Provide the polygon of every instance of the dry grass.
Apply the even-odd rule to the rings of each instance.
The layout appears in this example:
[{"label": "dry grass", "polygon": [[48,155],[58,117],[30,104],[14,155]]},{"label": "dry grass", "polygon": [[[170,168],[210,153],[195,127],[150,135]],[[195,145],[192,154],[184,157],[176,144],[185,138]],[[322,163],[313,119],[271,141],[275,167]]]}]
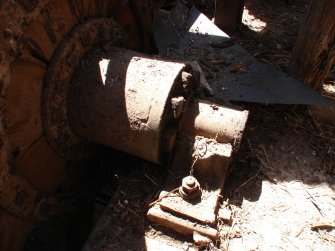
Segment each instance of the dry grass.
[{"label": "dry grass", "polygon": [[314,149],[318,156],[321,160],[323,164],[323,170],[331,174],[335,174],[335,125],[330,123],[326,123],[318,120],[312,116],[308,108],[307,111],[303,114],[296,113],[294,110],[289,113],[290,118],[296,122],[295,127],[296,133],[304,139],[308,143],[310,147]]},{"label": "dry grass", "polygon": [[[330,122],[325,122],[318,120],[314,115],[313,117],[308,107],[304,106],[299,106],[297,107],[292,106],[288,107],[259,108],[257,113],[263,113],[272,120],[269,130],[278,130],[284,133],[284,132],[289,130],[295,133],[297,137],[285,150],[285,152],[289,152],[301,140],[307,143],[310,148],[313,149],[312,155],[316,156],[322,161],[323,165],[322,170],[334,175],[335,173],[335,125]],[[261,167],[275,171],[278,171],[271,165],[264,145],[260,144],[256,146],[251,144],[249,140],[248,144],[250,149],[250,156],[259,159],[261,163]]]},{"label": "dry grass", "polygon": [[[270,107],[258,106],[248,107],[252,115],[249,122],[239,156],[240,161],[235,165],[225,187],[225,202],[222,206],[230,208],[233,215],[232,224],[220,223],[221,237],[221,249],[226,250],[267,250],[271,249],[292,250],[329,250],[335,248],[333,223],[334,193],[334,164],[335,156],[334,125],[322,123],[311,116],[307,107],[295,106],[274,106]],[[328,223],[328,228],[324,230],[324,222]]]}]

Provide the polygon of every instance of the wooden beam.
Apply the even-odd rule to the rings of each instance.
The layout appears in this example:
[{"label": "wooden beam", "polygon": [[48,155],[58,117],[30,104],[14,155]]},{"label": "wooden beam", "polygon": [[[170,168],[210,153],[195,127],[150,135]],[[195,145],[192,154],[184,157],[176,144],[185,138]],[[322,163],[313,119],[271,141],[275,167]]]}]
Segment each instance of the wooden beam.
[{"label": "wooden beam", "polygon": [[244,0],[218,0],[216,1],[215,12],[215,24],[220,28],[225,31],[232,31],[230,32],[236,31],[241,23],[242,19],[244,4]]},{"label": "wooden beam", "polygon": [[296,77],[301,80],[307,85],[316,90],[320,90],[325,79],[330,70],[332,65],[335,61],[335,1],[323,0],[312,0],[308,14],[304,23],[301,29],[293,52],[291,64],[291,73]]}]

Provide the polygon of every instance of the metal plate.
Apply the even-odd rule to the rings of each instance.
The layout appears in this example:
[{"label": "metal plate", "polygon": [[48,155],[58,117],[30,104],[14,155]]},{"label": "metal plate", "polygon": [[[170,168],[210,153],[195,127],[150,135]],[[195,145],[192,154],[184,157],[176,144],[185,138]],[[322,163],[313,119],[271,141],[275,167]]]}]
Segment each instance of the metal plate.
[{"label": "metal plate", "polygon": [[[156,14],[154,25],[154,36],[160,54],[172,59],[189,60],[195,60],[199,62],[214,93],[216,99],[235,101],[242,101],[269,104],[293,104],[334,105],[335,103],[325,98],[299,81],[270,65],[263,63],[252,57],[249,53],[236,43],[225,48],[217,48],[210,45],[214,43],[221,43],[230,40],[230,37],[213,24],[205,15],[193,8],[189,10],[185,7],[178,5],[173,11]],[[174,12],[178,12],[180,16],[185,16],[183,29],[176,28],[176,21]],[[236,71],[232,70],[231,65],[245,64],[244,71]],[[222,60],[221,64],[211,63],[215,60]],[[179,25],[184,20],[178,19]]]}]

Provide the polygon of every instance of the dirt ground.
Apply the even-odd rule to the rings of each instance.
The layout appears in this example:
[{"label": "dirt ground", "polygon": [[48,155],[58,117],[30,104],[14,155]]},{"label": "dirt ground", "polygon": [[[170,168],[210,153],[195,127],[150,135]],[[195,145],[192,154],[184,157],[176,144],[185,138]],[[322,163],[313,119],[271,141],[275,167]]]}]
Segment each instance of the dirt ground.
[{"label": "dirt ground", "polygon": [[334,171],[334,127],[330,126],[326,129],[319,131],[317,122],[310,117],[304,108],[292,107],[275,107],[252,107],[251,116],[239,157],[233,167],[224,189],[224,205],[232,210],[233,215],[231,224],[222,226],[221,233],[223,237],[221,248],[228,250],[331,250],[335,248],[334,216],[335,196],[334,190],[335,186]]}]

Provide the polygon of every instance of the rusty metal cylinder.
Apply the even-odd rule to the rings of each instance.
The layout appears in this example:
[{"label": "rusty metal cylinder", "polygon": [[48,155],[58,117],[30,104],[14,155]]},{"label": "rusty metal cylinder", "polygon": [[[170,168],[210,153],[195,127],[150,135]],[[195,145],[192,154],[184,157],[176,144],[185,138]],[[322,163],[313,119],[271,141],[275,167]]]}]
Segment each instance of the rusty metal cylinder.
[{"label": "rusty metal cylinder", "polygon": [[186,108],[184,113],[184,117],[181,130],[189,134],[203,136],[207,138],[211,138],[215,140],[220,143],[238,143],[241,139],[242,135],[248,116],[248,111],[243,110],[243,111],[234,109],[230,107],[226,107],[214,104],[203,100],[195,99]]},{"label": "rusty metal cylinder", "polygon": [[156,163],[161,163],[167,154],[172,151],[179,124],[181,119],[180,112],[190,93],[190,78],[185,77],[189,68],[186,64],[166,61],[159,59],[150,58],[139,53],[118,48],[109,48],[106,52],[96,50],[85,57],[75,73],[73,79],[67,102],[68,118],[73,131],[85,139],[117,149]]}]

